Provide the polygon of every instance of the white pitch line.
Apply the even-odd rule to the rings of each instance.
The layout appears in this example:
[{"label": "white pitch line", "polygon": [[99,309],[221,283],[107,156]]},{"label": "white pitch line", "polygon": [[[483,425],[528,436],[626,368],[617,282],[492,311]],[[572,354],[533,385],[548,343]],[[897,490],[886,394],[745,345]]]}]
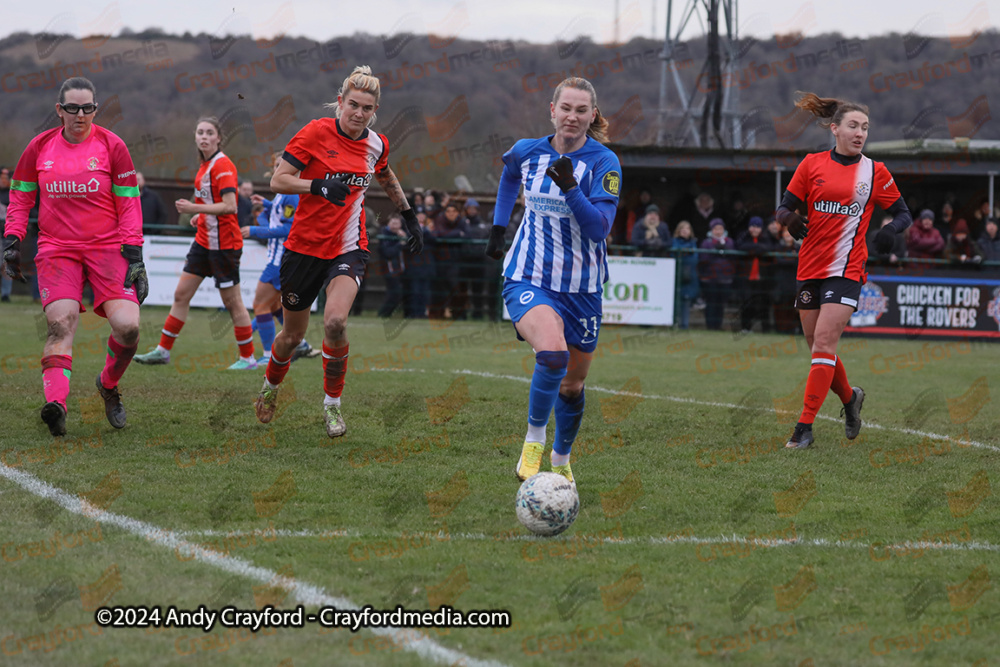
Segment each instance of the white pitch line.
[{"label": "white pitch line", "polygon": [[[748,406],[700,400],[691,398],[626,392],[587,384],[587,390],[616,395],[668,401],[711,407],[748,410],[759,409],[752,406]],[[936,440],[947,440],[963,446],[970,446],[1000,452],[1000,447],[972,440],[964,440],[945,435],[905,428],[881,425],[865,419],[864,427],[901,433]],[[470,375],[495,379],[505,379],[530,384],[529,378],[462,369],[452,371],[417,369],[371,369],[372,371],[387,372],[403,372]],[[815,418],[842,424],[841,419],[819,414]],[[786,411],[775,411],[781,414],[793,414]]]},{"label": "white pitch line", "polygon": [[[330,606],[346,610],[354,610],[362,608],[349,599],[330,595],[318,586],[281,575],[277,572],[236,557],[215,553],[183,539],[179,534],[130,517],[104,511],[98,511],[77,496],[62,490],[30,474],[0,463],[0,475],[17,484],[35,496],[50,499],[68,511],[124,530],[170,550],[183,549],[194,555],[195,559],[229,573],[288,590],[298,603],[309,606]],[[368,628],[372,633],[389,637],[393,643],[436,663],[450,665],[456,663],[479,667],[504,667],[503,663],[479,660],[439,644],[426,636],[415,639],[413,630],[402,631],[395,628]]]},{"label": "white pitch line", "polygon": [[[618,538],[593,538],[602,545],[677,544],[726,544],[737,543],[757,545],[770,548],[781,546],[805,546],[865,549],[874,546],[889,549],[895,548],[968,551],[985,551],[1000,552],[1000,545],[980,541],[961,543],[929,542],[869,543],[818,538],[776,539],[756,539],[734,535],[730,536],[706,537],[679,535]],[[408,536],[385,533],[361,533],[355,529],[341,529],[320,531],[275,529],[262,532],[283,538],[300,538],[330,540],[340,537],[392,540]],[[532,535],[493,535],[463,532],[459,533],[448,533],[448,540],[567,543],[575,541],[575,536],[548,538]],[[245,531],[194,530],[178,534],[186,537],[220,537],[237,538],[262,535],[261,530]],[[426,533],[433,537],[445,534],[439,531]],[[593,537],[583,534],[582,539],[590,541]]]}]

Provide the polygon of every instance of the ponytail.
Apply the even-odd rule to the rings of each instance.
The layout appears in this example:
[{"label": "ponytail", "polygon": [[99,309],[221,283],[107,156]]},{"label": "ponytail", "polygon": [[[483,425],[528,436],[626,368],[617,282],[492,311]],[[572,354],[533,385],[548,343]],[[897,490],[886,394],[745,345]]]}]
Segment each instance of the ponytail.
[{"label": "ponytail", "polygon": [[839,125],[845,114],[854,110],[870,116],[868,107],[862,104],[833,98],[821,98],[813,93],[797,91],[801,96],[795,103],[795,107],[813,114],[819,119],[819,123],[824,126],[830,123]]}]

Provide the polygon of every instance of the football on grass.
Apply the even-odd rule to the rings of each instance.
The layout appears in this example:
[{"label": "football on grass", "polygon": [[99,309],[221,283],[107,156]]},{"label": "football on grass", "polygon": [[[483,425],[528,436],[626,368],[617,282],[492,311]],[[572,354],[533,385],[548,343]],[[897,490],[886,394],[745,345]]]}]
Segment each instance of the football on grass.
[{"label": "football on grass", "polygon": [[516,511],[518,520],[533,533],[543,536],[554,536],[563,532],[572,525],[579,511],[579,498],[576,487],[561,475],[550,472],[541,472],[524,481],[519,489],[516,499]]}]

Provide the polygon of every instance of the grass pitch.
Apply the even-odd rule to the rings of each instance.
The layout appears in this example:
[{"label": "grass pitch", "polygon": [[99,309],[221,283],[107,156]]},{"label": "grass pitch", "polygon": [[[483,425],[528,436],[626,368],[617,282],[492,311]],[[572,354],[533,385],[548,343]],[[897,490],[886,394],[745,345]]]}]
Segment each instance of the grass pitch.
[{"label": "grass pitch", "polygon": [[[22,300],[3,307],[0,397],[2,428],[0,627],[3,665],[423,665],[427,664],[594,665],[776,664],[781,665],[982,665],[1000,653],[1000,598],[992,581],[1000,570],[997,484],[999,345],[845,338],[840,351],[852,383],[866,389],[862,436],[845,441],[837,398],[830,394],[815,427],[814,448],[792,453],[782,447],[798,414],[809,357],[802,338],[605,326],[588,381],[587,408],[572,462],[581,496],[581,513],[569,531],[555,539],[532,538],[514,518],[515,466],[523,434],[533,356],[507,324],[381,321],[367,316],[350,320],[351,355],[343,406],[348,434],[335,441],[324,436],[320,359],[295,361],[281,390],[278,416],[270,426],[257,424],[252,406],[263,372],[226,372],[236,353],[228,315],[194,310],[166,367],[131,366],[121,384],[129,425],[119,432],[108,426],[93,380],[103,365],[107,324],[85,315],[77,332],[67,437],[53,440],[38,415],[41,404],[39,308]],[[97,628],[92,610],[99,605],[293,607],[301,599],[413,608],[504,609],[513,615],[511,628],[404,630],[389,634],[318,627],[261,631]],[[141,352],[155,344],[167,310],[144,307]],[[307,339],[318,346],[321,323],[316,317]],[[67,510],[82,497],[84,513]]]}]

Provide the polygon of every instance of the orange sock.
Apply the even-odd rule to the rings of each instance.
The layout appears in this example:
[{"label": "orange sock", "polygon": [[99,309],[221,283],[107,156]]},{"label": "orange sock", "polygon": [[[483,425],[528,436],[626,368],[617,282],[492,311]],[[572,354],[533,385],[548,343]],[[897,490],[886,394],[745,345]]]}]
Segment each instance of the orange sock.
[{"label": "orange sock", "polygon": [[159,345],[166,350],[171,350],[174,343],[185,323],[169,314],[162,330]]},{"label": "orange sock", "polygon": [[324,379],[324,388],[326,395],[335,398],[341,397],[344,386],[349,349],[349,345],[335,348],[329,348],[324,341],[322,349],[323,353]]},{"label": "orange sock", "polygon": [[812,424],[828,393],[835,373],[836,356],[824,353],[813,353],[811,367],[808,377],[804,397],[804,407],[798,422],[805,424]]},{"label": "orange sock", "polygon": [[234,326],[235,335],[239,348],[239,353],[242,358],[249,358],[254,356],[253,331],[251,325],[246,326]]},{"label": "orange sock", "polygon": [[841,402],[845,404],[849,402],[853,396],[853,391],[848,381],[845,368],[839,356],[837,356],[835,369],[831,384],[831,388],[840,398]]},{"label": "orange sock", "polygon": [[265,376],[268,382],[274,385],[280,384],[288,371],[290,365],[291,355],[287,358],[281,359],[272,348],[271,356],[266,369]]}]

